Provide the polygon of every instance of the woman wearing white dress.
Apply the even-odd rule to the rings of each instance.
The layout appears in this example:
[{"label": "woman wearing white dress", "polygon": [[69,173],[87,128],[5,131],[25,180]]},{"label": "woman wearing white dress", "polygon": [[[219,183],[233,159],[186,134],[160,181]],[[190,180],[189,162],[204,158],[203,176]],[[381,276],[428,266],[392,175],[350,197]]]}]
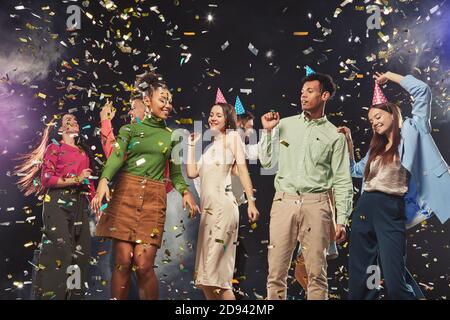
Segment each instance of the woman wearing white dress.
[{"label": "woman wearing white dress", "polygon": [[248,215],[250,222],[256,221],[259,215],[255,202],[252,185],[246,164],[244,148],[242,141],[236,130],[236,115],[233,106],[225,103],[217,103],[212,107],[208,121],[214,141],[209,145],[199,161],[195,160],[195,145],[201,139],[199,134],[191,134],[189,140],[187,170],[188,177],[192,179],[200,177],[202,191],[200,196],[202,213],[199,230],[195,268],[195,285],[202,289],[207,299],[232,300],[236,299],[232,290],[232,281],[235,262],[236,248],[239,220],[239,212],[237,203],[231,188],[231,173],[238,175],[246,193],[248,201]]}]

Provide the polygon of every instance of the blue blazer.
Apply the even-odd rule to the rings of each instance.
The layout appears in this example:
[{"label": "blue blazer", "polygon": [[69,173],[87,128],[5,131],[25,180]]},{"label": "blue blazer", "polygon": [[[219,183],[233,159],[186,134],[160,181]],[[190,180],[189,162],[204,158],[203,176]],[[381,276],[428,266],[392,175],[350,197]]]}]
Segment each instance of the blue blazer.
[{"label": "blue blazer", "polygon": [[[401,141],[399,147],[399,153],[403,167],[410,173],[410,180],[407,194],[405,195],[406,227],[410,228],[427,219],[435,214],[443,224],[450,218],[450,173],[449,168],[439,151],[430,133],[431,129],[430,121],[431,113],[431,91],[428,85],[410,75],[406,75],[399,84],[411,94],[414,99],[412,114],[412,118],[406,118],[401,129]],[[350,165],[352,177],[363,178],[365,168],[368,158],[368,153],[360,162],[350,161]]]}]

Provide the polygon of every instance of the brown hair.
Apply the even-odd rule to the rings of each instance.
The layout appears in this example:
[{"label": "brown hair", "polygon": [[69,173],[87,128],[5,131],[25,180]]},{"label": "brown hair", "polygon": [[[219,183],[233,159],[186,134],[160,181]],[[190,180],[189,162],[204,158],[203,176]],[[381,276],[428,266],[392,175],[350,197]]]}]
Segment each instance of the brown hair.
[{"label": "brown hair", "polygon": [[395,156],[398,156],[398,147],[400,143],[401,136],[400,135],[400,126],[402,119],[400,108],[396,105],[389,102],[380,104],[372,105],[369,110],[375,108],[385,111],[393,115],[393,141],[392,145],[389,150],[385,150],[388,142],[386,135],[380,135],[374,131],[373,136],[370,143],[369,152],[369,158],[365,167],[364,177],[367,181],[368,176],[370,172],[370,164],[377,156],[381,156],[381,163],[386,164],[391,163],[394,159]]},{"label": "brown hair", "polygon": [[224,115],[225,121],[225,130],[231,129],[236,131],[237,127],[237,118],[235,110],[233,106],[227,103],[217,103],[213,105],[219,105],[222,109]]},{"label": "brown hair", "polygon": [[254,119],[255,118],[253,114],[251,112],[247,111],[245,111],[245,113],[241,115],[238,115],[237,118],[240,122],[241,123],[241,127],[244,127],[247,123],[249,121]]}]

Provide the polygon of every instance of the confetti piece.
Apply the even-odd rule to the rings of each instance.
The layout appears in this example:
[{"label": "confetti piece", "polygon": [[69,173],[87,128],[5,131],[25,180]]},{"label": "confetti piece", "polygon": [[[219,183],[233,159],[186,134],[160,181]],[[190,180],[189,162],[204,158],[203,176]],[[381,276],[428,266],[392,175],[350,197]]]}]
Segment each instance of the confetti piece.
[{"label": "confetti piece", "polygon": [[225,43],[221,45],[221,50],[224,51],[227,47],[228,49],[229,43],[229,41],[226,41]]},{"label": "confetti piece", "polygon": [[304,55],[307,55],[313,52],[315,50],[311,47],[308,48],[302,51]]},{"label": "confetti piece", "polygon": [[33,242],[31,241],[25,244],[24,245],[25,248],[31,247],[33,244]]},{"label": "confetti piece", "polygon": [[159,233],[160,235],[159,229],[155,228],[153,228],[152,233],[150,235],[151,238],[153,239],[157,237],[158,237]]},{"label": "confetti piece", "polygon": [[430,14],[434,14],[435,12],[439,10],[439,5],[437,5],[433,7],[429,10]]},{"label": "confetti piece", "polygon": [[136,161],[136,166],[139,166],[145,163],[147,161],[143,158],[140,159]]},{"label": "confetti piece", "polygon": [[342,11],[342,9],[338,8],[337,7],[333,15],[334,18],[337,18]]},{"label": "confetti piece", "polygon": [[249,43],[248,48],[255,56],[257,56],[259,51],[257,48],[256,49],[252,43]]},{"label": "confetti piece", "polygon": [[284,140],[280,140],[280,144],[284,145],[285,147],[289,147],[289,143]]},{"label": "confetti piece", "polygon": [[191,118],[183,118],[179,120],[180,124],[187,125],[192,125],[193,123],[193,119]]},{"label": "confetti piece", "polygon": [[293,35],[296,36],[308,36],[309,34],[309,32],[301,31],[296,31],[298,32],[293,32]]}]

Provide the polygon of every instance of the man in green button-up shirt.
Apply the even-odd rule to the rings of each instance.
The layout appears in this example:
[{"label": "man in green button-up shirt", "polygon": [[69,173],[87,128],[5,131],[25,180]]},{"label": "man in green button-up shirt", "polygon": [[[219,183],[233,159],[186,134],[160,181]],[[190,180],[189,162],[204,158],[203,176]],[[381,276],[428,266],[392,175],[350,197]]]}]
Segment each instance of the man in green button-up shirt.
[{"label": "man in green button-up shirt", "polygon": [[[352,208],[352,182],[349,169],[349,160],[345,137],[337,132],[337,128],[324,115],[325,104],[335,93],[335,86],[330,76],[314,73],[303,80],[301,99],[303,113],[280,120],[279,114],[275,112],[266,113],[262,118],[264,130],[259,145],[259,158],[263,168],[272,168],[278,165],[278,170],[275,179],[276,192],[271,210],[270,231],[270,242],[268,254],[269,269],[268,282],[268,299],[286,299],[286,281],[293,252],[299,240],[308,278],[307,299],[327,299],[328,294],[326,253],[331,241],[335,239],[339,243],[346,239],[345,225]],[[334,206],[337,214],[337,226],[335,222]]]}]

